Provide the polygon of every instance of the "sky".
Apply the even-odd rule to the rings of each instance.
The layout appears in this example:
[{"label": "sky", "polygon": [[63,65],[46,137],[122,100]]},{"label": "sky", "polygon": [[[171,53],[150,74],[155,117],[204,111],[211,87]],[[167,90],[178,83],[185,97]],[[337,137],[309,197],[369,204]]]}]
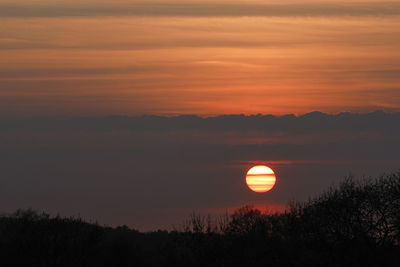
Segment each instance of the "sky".
[{"label": "sky", "polygon": [[[282,210],[292,199],[303,200],[322,191],[351,173],[359,177],[391,172],[399,169],[400,82],[400,5],[399,1],[337,0],[235,1],[231,0],[201,1],[160,0],[156,1],[114,0],[0,0],[0,170],[0,213],[28,207],[63,215],[78,215],[110,225],[126,224],[143,231],[176,226],[192,212],[219,214],[246,204],[267,206],[272,210]],[[246,187],[244,176],[253,164],[267,164],[277,172],[277,186],[267,194],[255,194]]]},{"label": "sky", "polygon": [[156,1],[64,1],[0,0],[0,116],[91,115],[133,115],[152,114],[165,115],[196,114],[204,116],[223,114],[302,114],[316,110],[331,113],[344,111],[367,112],[375,110],[399,111],[400,51],[400,2],[364,1]]}]

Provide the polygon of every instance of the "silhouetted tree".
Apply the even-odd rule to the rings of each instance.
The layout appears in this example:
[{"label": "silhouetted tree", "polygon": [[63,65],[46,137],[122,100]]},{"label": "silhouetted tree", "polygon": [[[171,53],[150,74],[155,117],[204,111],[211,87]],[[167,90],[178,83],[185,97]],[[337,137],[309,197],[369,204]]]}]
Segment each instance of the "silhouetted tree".
[{"label": "silhouetted tree", "polygon": [[340,266],[395,266],[400,260],[400,172],[376,178],[358,181],[350,177],[338,185],[305,202],[292,202],[284,213],[266,213],[249,206],[238,208],[234,213],[219,217],[215,221],[209,216],[192,213],[184,223],[182,231],[158,231],[147,233],[141,233],[126,226],[112,228],[86,222],[79,218],[67,218],[55,217],[32,210],[18,210],[12,214],[0,216],[0,266],[172,266]]}]

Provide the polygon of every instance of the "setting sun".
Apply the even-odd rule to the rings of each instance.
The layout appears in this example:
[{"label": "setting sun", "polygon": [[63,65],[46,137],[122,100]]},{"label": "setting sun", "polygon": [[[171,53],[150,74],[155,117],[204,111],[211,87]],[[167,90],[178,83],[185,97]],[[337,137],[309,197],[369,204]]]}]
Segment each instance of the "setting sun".
[{"label": "setting sun", "polygon": [[253,191],[259,193],[263,193],[268,191],[272,189],[274,186],[276,182],[276,177],[273,170],[267,166],[259,165],[251,168],[247,173],[246,178],[246,182],[249,188]]}]

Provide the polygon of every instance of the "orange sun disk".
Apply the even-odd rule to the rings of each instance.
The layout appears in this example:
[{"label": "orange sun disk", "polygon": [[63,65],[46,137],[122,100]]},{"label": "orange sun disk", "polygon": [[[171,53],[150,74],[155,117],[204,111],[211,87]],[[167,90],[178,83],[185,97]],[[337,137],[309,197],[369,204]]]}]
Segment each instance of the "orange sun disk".
[{"label": "orange sun disk", "polygon": [[263,193],[268,191],[272,189],[274,186],[276,182],[276,177],[274,171],[270,168],[266,166],[260,165],[259,165],[252,167],[247,173],[246,178],[246,182],[249,188],[255,192],[259,193]]}]

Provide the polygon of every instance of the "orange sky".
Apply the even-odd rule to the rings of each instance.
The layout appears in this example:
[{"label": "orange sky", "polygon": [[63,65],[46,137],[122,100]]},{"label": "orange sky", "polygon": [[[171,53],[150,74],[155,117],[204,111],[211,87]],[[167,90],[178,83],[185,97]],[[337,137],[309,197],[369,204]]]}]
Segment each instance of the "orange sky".
[{"label": "orange sky", "polygon": [[[299,11],[303,1],[267,2],[274,7],[257,8],[260,2],[254,1],[239,2],[225,1],[200,2],[158,1],[163,4],[140,4],[136,1],[118,1],[112,6],[105,1],[0,1],[3,10],[0,14],[0,116],[73,115],[97,115],[120,114],[130,115],[149,114],[194,114],[207,115],[233,113],[245,113],[300,114],[315,110],[335,113],[343,111],[400,110],[400,9],[398,4],[361,1],[328,3],[321,1],[309,2]],[[16,7],[30,7],[29,11],[19,11]]]}]

